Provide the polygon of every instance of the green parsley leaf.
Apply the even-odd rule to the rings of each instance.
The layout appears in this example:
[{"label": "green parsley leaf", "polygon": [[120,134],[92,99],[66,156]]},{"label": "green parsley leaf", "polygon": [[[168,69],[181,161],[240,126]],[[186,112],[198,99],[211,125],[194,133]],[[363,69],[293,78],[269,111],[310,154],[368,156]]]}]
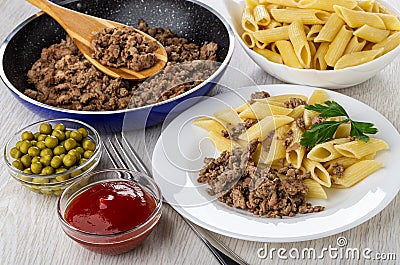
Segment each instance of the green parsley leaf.
[{"label": "green parsley leaf", "polygon": [[376,134],[378,131],[378,129],[373,127],[375,125],[371,123],[352,121],[351,119],[350,124],[351,122],[351,127],[350,136],[354,137],[361,140],[365,142],[368,142],[369,140],[369,136],[365,135],[365,133],[372,134]]},{"label": "green parsley leaf", "polygon": [[346,116],[348,119],[349,117],[347,113],[342,106],[337,103],[334,101],[325,101],[324,103],[325,105],[318,104],[306,106],[305,108],[309,110],[312,110],[320,113],[319,116],[320,117],[324,118],[331,117]]},{"label": "green parsley leaf", "polygon": [[336,121],[325,121],[318,124],[316,124],[310,127],[310,129],[303,133],[301,138],[300,143],[302,146],[311,147],[317,144],[322,143],[328,140],[332,139],[339,125],[347,121],[338,122]]},{"label": "green parsley leaf", "polygon": [[341,117],[345,116],[347,119],[340,121],[325,121],[314,125],[310,127],[310,129],[303,133],[300,142],[301,146],[311,147],[317,144],[325,142],[332,139],[338,127],[342,124],[350,122],[351,127],[350,136],[356,138],[365,142],[369,142],[369,136],[365,134],[376,134],[379,130],[375,128],[373,123],[355,121],[351,119],[343,107],[337,103],[333,101],[325,101],[324,104],[326,105],[317,104],[304,107],[309,110],[315,111],[319,113],[319,117],[325,118],[332,117]]}]

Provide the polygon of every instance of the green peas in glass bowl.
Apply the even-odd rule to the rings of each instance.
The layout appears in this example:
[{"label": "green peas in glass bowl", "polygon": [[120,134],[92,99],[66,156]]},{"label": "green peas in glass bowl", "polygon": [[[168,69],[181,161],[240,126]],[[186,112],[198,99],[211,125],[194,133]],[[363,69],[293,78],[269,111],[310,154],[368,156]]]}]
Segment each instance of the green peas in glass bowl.
[{"label": "green peas in glass bowl", "polygon": [[40,121],[27,126],[21,129],[12,136],[7,143],[4,149],[4,159],[11,175],[15,179],[31,191],[47,195],[60,195],[64,189],[68,186],[75,180],[94,170],[101,159],[102,147],[100,137],[97,131],[89,125],[83,122],[76,120],[64,118]]}]

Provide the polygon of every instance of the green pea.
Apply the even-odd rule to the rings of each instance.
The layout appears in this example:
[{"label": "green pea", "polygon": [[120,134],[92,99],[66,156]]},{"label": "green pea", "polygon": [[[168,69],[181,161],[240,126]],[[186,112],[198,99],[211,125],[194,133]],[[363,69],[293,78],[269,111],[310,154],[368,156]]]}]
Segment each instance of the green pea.
[{"label": "green pea", "polygon": [[79,161],[81,158],[81,154],[77,151],[74,149],[73,149],[69,151],[68,154],[73,155],[76,157],[76,161]]},{"label": "green pea", "polygon": [[82,144],[83,148],[86,150],[94,151],[96,148],[96,146],[94,142],[89,139],[85,139]]},{"label": "green pea", "polygon": [[67,151],[68,151],[76,147],[77,143],[76,143],[75,139],[71,138],[67,138],[69,139],[65,140],[64,146]]},{"label": "green pea", "polygon": [[28,149],[33,145],[27,140],[26,140],[22,142],[19,149],[22,153],[26,154],[28,153]]},{"label": "green pea", "polygon": [[36,156],[32,158],[31,163],[40,162],[40,156]]},{"label": "green pea", "polygon": [[42,165],[47,166],[49,166],[51,164],[52,156],[48,155],[43,155],[45,156],[41,156],[40,159],[40,163],[42,163]]},{"label": "green pea", "polygon": [[79,146],[74,149],[81,154],[82,155],[83,155],[85,151],[82,147]]},{"label": "green pea", "polygon": [[31,146],[28,150],[28,152],[29,156],[33,157],[38,156],[40,155],[40,151],[42,151],[36,146]]},{"label": "green pea", "polygon": [[22,162],[19,160],[14,160],[12,163],[13,166],[17,169],[22,171],[23,169],[24,171],[24,166]]},{"label": "green pea", "polygon": [[15,159],[16,159],[20,158],[23,154],[22,153],[17,147],[13,147],[12,149],[11,147],[10,153],[11,157]]},{"label": "green pea", "polygon": [[58,138],[54,136],[48,136],[47,138],[46,136],[45,143],[48,148],[55,148],[58,144]]},{"label": "green pea", "polygon": [[59,155],[62,160],[65,156],[65,154],[61,154]]},{"label": "green pea", "polygon": [[72,178],[79,176],[82,172],[82,170],[76,170],[76,171],[71,173],[70,176]]},{"label": "green pea", "polygon": [[52,130],[52,128],[50,124],[46,123],[42,123],[40,126],[39,130],[41,134],[47,134],[47,135],[51,134]]},{"label": "green pea", "polygon": [[88,159],[93,155],[93,151],[88,150],[84,152],[83,157],[87,159]]},{"label": "green pea", "polygon": [[44,141],[46,139],[47,135],[45,134],[40,134],[38,137],[37,141]]},{"label": "green pea", "polygon": [[88,135],[88,131],[84,128],[79,128],[78,130],[82,135],[83,137],[87,137]]},{"label": "green pea", "polygon": [[65,131],[66,130],[66,126],[62,123],[58,123],[60,124],[56,124],[54,127],[54,131],[55,130]]},{"label": "green pea", "polygon": [[32,172],[30,168],[26,168],[26,170],[25,168],[23,172],[26,174],[32,174]]},{"label": "green pea", "polygon": [[64,174],[66,175],[57,176],[55,179],[60,182],[65,181],[69,179],[69,174]]},{"label": "green pea", "polygon": [[62,173],[67,171],[67,169],[63,167],[60,167],[56,169],[56,172],[57,174]]},{"label": "green pea", "polygon": [[39,174],[41,172],[42,168],[42,164],[39,162],[32,162],[31,167],[31,169],[32,173],[37,174]]},{"label": "green pea", "polygon": [[65,133],[66,137],[66,139],[70,138],[71,131],[69,130],[68,129]]},{"label": "green pea", "polygon": [[[28,177],[20,175],[17,177],[25,181],[30,182],[32,181],[32,178],[30,177]],[[25,171],[28,169],[25,169],[24,172],[24,173],[29,174],[29,173],[26,173]],[[32,174],[31,172],[30,175],[31,174]]]},{"label": "green pea", "polygon": [[63,141],[65,138],[65,133],[63,131],[56,129],[54,129],[52,133],[52,136],[55,136],[59,141]]},{"label": "green pea", "polygon": [[74,165],[76,162],[76,156],[70,154],[66,154],[63,159],[63,163],[66,167],[70,167]]},{"label": "green pea", "polygon": [[58,146],[56,146],[53,151],[53,154],[59,156],[57,155],[65,154],[66,152],[65,148],[63,147],[65,146],[60,145]]},{"label": "green pea", "polygon": [[34,136],[32,132],[28,131],[24,131],[21,136],[22,140],[29,140],[29,141],[34,139]]},{"label": "green pea", "polygon": [[49,148],[47,148],[42,150],[41,149],[40,156],[44,156],[48,155],[52,156],[53,155],[53,151]]},{"label": "green pea", "polygon": [[51,167],[55,168],[56,169],[60,167],[63,163],[61,158],[58,156],[54,156],[51,160],[51,164],[50,162]]},{"label": "green pea", "polygon": [[46,147],[45,141],[41,140],[42,141],[38,141],[36,145],[40,150],[42,150],[48,147]]},{"label": "green pea", "polygon": [[45,184],[49,182],[49,179],[47,178],[34,178],[33,177],[32,182],[39,184]]},{"label": "green pea", "polygon": [[41,172],[42,175],[50,175],[54,173],[54,168],[50,166],[47,166],[43,168]]},{"label": "green pea", "polygon": [[76,140],[78,142],[82,141],[83,135],[77,130],[75,130],[70,133],[70,138],[72,138]]},{"label": "green pea", "polygon": [[23,142],[24,141],[18,141],[15,146],[19,151],[21,145]]},{"label": "green pea", "polygon": [[85,158],[81,158],[79,161],[79,165],[86,163],[88,160]]},{"label": "green pea", "polygon": [[35,141],[36,139],[37,141],[40,134],[40,132],[37,132],[35,133],[34,134]]},{"label": "green pea", "polygon": [[30,141],[32,145],[32,146],[36,146],[37,145],[37,141],[36,140],[32,140]]},{"label": "green pea", "polygon": [[25,168],[30,167],[31,162],[32,158],[27,154],[21,157],[21,161]]}]

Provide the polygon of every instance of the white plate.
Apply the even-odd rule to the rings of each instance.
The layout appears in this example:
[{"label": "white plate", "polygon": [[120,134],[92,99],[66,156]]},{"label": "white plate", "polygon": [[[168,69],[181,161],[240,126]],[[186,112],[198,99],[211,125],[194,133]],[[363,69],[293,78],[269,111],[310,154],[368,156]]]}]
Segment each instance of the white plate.
[{"label": "white plate", "polygon": [[379,153],[376,159],[385,163],[384,167],[350,189],[328,189],[328,200],[309,200],[315,205],[326,205],[326,210],[319,213],[300,215],[291,218],[275,219],[255,216],[245,211],[231,208],[209,196],[206,191],[207,185],[197,183],[198,170],[203,166],[204,157],[217,157],[218,153],[207,136],[205,130],[192,125],[192,121],[199,116],[212,115],[214,112],[230,105],[234,107],[238,106],[248,99],[251,93],[255,91],[264,90],[273,95],[293,93],[302,94],[309,96],[316,88],[293,85],[266,85],[257,87],[248,87],[218,95],[204,100],[182,113],[165,128],[155,147],[152,161],[154,178],[160,187],[165,198],[180,214],[200,226],[217,233],[227,236],[240,239],[264,242],[291,242],[315,239],[335,234],[352,228],[368,220],[385,208],[397,194],[400,188],[400,179],[397,174],[400,170],[400,163],[395,162],[400,160],[400,135],[390,122],[376,111],[364,104],[347,96],[331,91],[326,90],[330,97],[345,107],[351,117],[356,120],[373,122],[379,130],[377,137],[385,140],[389,145],[391,149]]}]

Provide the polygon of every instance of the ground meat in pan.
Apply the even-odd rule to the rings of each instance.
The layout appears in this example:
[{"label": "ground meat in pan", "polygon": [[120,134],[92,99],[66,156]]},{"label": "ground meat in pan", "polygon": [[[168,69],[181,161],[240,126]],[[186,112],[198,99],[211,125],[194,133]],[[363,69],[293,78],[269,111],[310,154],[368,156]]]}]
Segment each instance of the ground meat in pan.
[{"label": "ground meat in pan", "polygon": [[[24,93],[28,96],[43,103],[54,106],[69,109],[91,111],[114,110],[124,109],[128,107],[139,107],[151,104],[177,96],[189,90],[210,76],[218,66],[216,61],[217,44],[210,42],[206,42],[201,46],[194,43],[189,43],[188,39],[176,37],[169,29],[149,28],[143,20],[139,20],[137,28],[154,37],[163,44],[167,51],[169,59],[168,66],[163,70],[164,75],[160,74],[143,82],[130,82],[109,77],[98,70],[87,61],[77,48],[72,40],[67,35],[66,39],[43,50],[40,57],[28,72],[28,82],[34,85],[36,89],[26,89]],[[205,60],[201,62],[197,60]],[[176,63],[184,63],[182,65]]]},{"label": "ground meat in pan", "polygon": [[98,59],[101,64],[113,67],[126,67],[135,71],[141,71],[155,65],[158,60],[156,56],[153,52],[159,48],[158,44],[156,41],[146,38],[141,34],[136,32],[133,27],[126,27],[122,28],[105,28],[95,34],[92,44],[93,50],[94,48],[93,58]]},{"label": "ground meat in pan", "polygon": [[310,177],[310,173],[306,172],[290,167],[283,167],[279,170],[258,168],[255,164],[251,157],[255,150],[259,142],[253,139],[245,149],[237,148],[233,149],[232,152],[225,151],[217,159],[209,158],[205,160],[206,164],[199,174],[198,182],[203,183],[207,183],[211,186],[208,191],[210,195],[216,196],[218,200],[229,205],[237,208],[244,209],[256,215],[270,217],[280,218],[284,216],[288,216],[292,217],[298,213],[309,213],[322,211],[325,208],[321,206],[313,206],[305,200],[305,196],[309,189],[303,184],[302,180]]}]

